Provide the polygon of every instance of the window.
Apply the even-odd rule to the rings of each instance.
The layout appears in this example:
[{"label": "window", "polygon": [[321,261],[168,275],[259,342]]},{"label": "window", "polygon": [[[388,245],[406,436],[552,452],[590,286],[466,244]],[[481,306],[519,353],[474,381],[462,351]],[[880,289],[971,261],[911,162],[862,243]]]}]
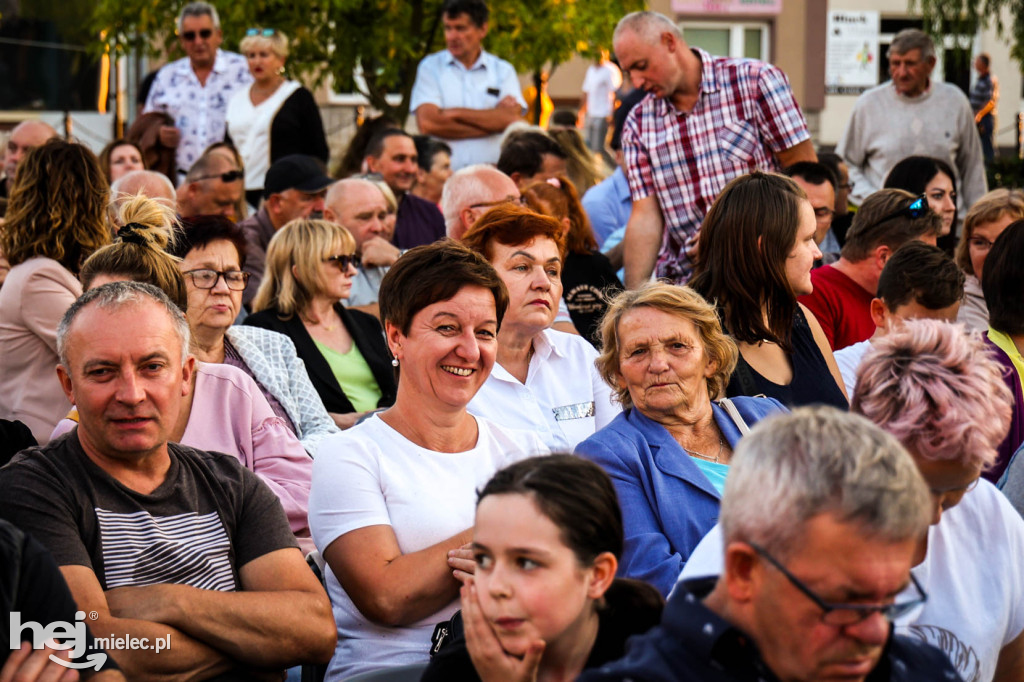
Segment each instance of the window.
[{"label": "window", "polygon": [[768,25],[763,23],[740,23],[734,24],[687,21],[682,28],[685,41],[691,46],[698,47],[716,56],[741,57],[768,60],[768,40],[769,34]]}]

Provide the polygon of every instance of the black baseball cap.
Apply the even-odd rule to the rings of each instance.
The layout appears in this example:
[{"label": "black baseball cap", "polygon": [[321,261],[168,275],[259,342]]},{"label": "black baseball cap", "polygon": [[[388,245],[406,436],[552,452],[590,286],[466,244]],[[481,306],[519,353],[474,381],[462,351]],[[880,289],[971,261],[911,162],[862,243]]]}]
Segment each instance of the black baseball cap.
[{"label": "black baseball cap", "polygon": [[290,189],[294,189],[308,193],[318,193],[336,181],[326,175],[323,165],[315,158],[307,155],[295,154],[283,157],[271,165],[265,176],[263,194],[264,198]]}]

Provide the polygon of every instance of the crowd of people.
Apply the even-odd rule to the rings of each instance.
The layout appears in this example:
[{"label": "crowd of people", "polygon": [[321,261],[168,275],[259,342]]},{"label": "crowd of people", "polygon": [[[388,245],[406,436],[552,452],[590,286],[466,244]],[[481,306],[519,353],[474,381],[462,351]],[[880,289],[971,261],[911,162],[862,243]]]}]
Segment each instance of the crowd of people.
[{"label": "crowd of people", "polygon": [[[366,119],[333,173],[319,113],[310,91],[285,75],[289,38],[273,27],[248,29],[237,54],[222,50],[218,12],[203,1],[184,6],[175,27],[186,56],[159,69],[134,132],[95,153],[34,120],[15,127],[6,156],[0,250],[10,267],[0,289],[0,599],[8,602],[12,647],[0,664],[0,679],[433,680],[946,680],[1020,682],[1024,674],[1024,313],[1024,191],[985,188],[981,141],[967,96],[931,77],[935,48],[921,31],[901,31],[890,47],[891,80],[860,97],[835,154],[816,149],[784,72],[758,60],[716,57],[687,45],[677,24],[657,12],[633,12],[617,23],[612,48],[588,70],[578,113],[551,116],[547,130],[528,124],[515,70],[482,48],[490,18],[484,0],[446,0],[440,16],[447,48],[420,62],[411,103],[419,136],[384,117]],[[46,642],[29,622],[70,626]]]}]

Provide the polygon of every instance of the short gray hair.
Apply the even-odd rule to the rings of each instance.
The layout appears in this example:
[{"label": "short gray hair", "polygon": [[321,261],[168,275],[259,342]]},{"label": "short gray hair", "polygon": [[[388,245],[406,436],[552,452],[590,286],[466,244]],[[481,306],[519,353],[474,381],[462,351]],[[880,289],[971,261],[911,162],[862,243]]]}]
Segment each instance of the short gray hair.
[{"label": "short gray hair", "polygon": [[81,311],[91,304],[105,310],[117,310],[128,305],[137,305],[149,300],[159,304],[165,309],[181,342],[181,357],[183,365],[189,356],[190,331],[188,323],[183,313],[162,290],[150,284],[132,281],[118,281],[90,289],[75,301],[65,313],[57,329],[57,351],[61,365],[70,372],[67,356],[69,335],[74,321]]},{"label": "short gray hair", "polygon": [[684,37],[679,26],[668,17],[660,13],[652,11],[637,11],[626,15],[618,23],[613,34],[613,44],[618,42],[623,32],[629,31],[642,38],[647,42],[657,43],[662,33],[668,32],[680,39]]},{"label": "short gray hair", "polygon": [[754,542],[778,558],[784,558],[799,546],[807,522],[819,514],[830,514],[840,522],[854,524],[869,536],[891,542],[902,542],[925,534],[931,518],[931,495],[913,459],[896,439],[863,417],[829,407],[799,408],[791,414],[771,417],[758,424],[737,446],[722,495],[720,520],[726,545],[731,541]]},{"label": "short gray hair", "polygon": [[[111,203],[115,204],[124,200],[125,196],[132,196],[141,193],[156,199],[166,199],[174,202],[176,194],[175,187],[168,177],[162,173],[148,170],[135,170],[127,173],[116,180],[111,185]],[[163,195],[153,196],[155,187],[161,187],[164,191]]]},{"label": "short gray hair", "polygon": [[219,29],[220,25],[219,16],[215,7],[206,2],[197,1],[186,4],[179,13],[177,20],[177,30],[179,34],[183,29],[183,22],[186,17],[210,16],[214,28]]},{"label": "short gray hair", "polygon": [[474,164],[463,168],[452,174],[443,186],[440,207],[445,221],[447,235],[451,236],[460,219],[461,210],[473,204],[490,197],[490,189],[485,176],[505,175],[500,171],[488,164]]},{"label": "short gray hair", "polygon": [[935,47],[932,38],[919,29],[909,28],[900,31],[895,35],[888,49],[888,54],[895,54],[904,55],[915,49],[920,50],[921,57],[925,60],[935,57]]}]

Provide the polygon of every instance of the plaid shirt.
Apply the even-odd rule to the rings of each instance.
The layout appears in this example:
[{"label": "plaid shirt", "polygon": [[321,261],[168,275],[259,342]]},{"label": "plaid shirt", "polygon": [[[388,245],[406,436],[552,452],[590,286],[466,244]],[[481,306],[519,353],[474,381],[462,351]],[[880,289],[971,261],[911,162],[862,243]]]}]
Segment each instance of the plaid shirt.
[{"label": "plaid shirt", "polygon": [[657,199],[666,225],[655,274],[681,284],[688,280],[693,270],[684,248],[685,239],[696,233],[713,200],[731,179],[757,169],[776,171],[779,167],[774,155],[811,138],[802,113],[794,98],[786,75],[776,67],[758,60],[714,57],[697,48],[691,48],[703,63],[699,98],[690,114],[677,111],[667,99],[649,96],[633,109],[626,121],[622,137],[626,170],[633,201],[654,195]]}]

